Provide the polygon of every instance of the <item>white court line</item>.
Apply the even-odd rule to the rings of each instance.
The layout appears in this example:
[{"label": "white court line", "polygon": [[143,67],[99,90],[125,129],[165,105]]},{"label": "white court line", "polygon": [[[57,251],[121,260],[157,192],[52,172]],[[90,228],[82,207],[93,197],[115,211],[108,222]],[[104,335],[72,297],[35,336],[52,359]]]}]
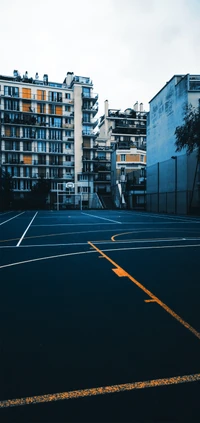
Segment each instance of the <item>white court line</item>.
[{"label": "white court line", "polygon": [[[163,239],[147,240],[149,239],[143,240],[145,239],[139,240],[140,239],[134,240],[125,240],[117,241],[116,240],[115,245],[122,244],[136,244],[140,243],[143,244],[147,243],[172,242],[199,241],[200,239],[200,238],[173,238],[171,239]],[[48,244],[34,244],[20,245],[20,248],[32,248],[36,247],[38,248],[43,247],[41,248],[47,247],[51,247],[74,246],[79,246],[88,245],[88,241],[87,241],[83,243],[76,243]],[[100,241],[95,240],[91,240],[91,242],[95,245],[104,245],[109,244],[113,245],[113,241],[109,240],[98,240]],[[0,249],[16,248],[16,246],[11,245],[9,246],[0,246]],[[116,248],[112,251],[118,250],[118,248]],[[190,245],[193,246],[193,244]]]},{"label": "white court line", "polygon": [[26,229],[23,234],[16,246],[19,247],[19,246],[23,239],[26,233],[31,225],[31,224],[36,216],[38,212],[36,212],[34,216]]},{"label": "white court line", "polygon": [[116,223],[121,224],[123,224],[121,222],[105,218],[90,214],[84,213],[82,212],[81,214],[92,217],[98,218],[104,220],[105,220]]},{"label": "white court line", "polygon": [[[137,216],[143,216],[155,218],[167,219],[171,221],[178,222],[176,221],[183,222],[189,222],[193,221],[193,218],[186,217],[182,216],[176,216],[178,215],[172,216],[173,215],[166,216],[168,215],[152,214],[151,213],[147,214],[137,213]],[[196,220],[195,223],[200,223],[200,220]]]},{"label": "white court line", "polygon": [[12,213],[14,211],[10,211],[6,212],[2,212],[0,213],[0,217],[2,217],[6,214]]},{"label": "white court line", "polygon": [[0,226],[15,218],[19,216],[24,213],[26,212],[23,212],[19,214],[1,223],[0,222]]},{"label": "white court line", "polygon": [[[23,248],[44,247],[54,247],[71,246],[79,246],[88,245],[88,241],[87,241],[83,243],[66,243],[58,244],[30,244],[20,245],[19,248]],[[17,246],[15,245],[9,245],[7,246],[0,246],[0,249],[7,248],[17,248]],[[107,243],[112,243],[112,241],[111,241]],[[92,240],[91,242],[93,242]]]},{"label": "white court line", "polygon": [[[11,263],[4,265],[0,266],[0,269],[11,267],[23,264],[29,263],[46,260],[71,256],[87,254],[92,253],[96,253],[100,254],[96,251],[94,250],[90,250],[88,251],[84,251],[69,253],[58,255],[43,257],[23,261],[19,262]],[[200,244],[194,244],[196,245],[189,244],[187,245],[178,245],[164,246],[138,247],[117,248],[107,249],[103,249],[100,251],[105,252],[125,251],[132,250],[143,250],[154,249],[175,248],[200,247]]]},{"label": "white court line", "polygon": [[[65,223],[61,224],[56,224],[57,223],[53,224],[44,224],[36,225],[32,225],[32,227],[49,227],[54,226],[52,227],[61,226],[96,226],[101,225],[99,224],[101,223],[75,223],[63,224]],[[109,225],[111,223],[104,222],[103,224],[105,225]],[[102,225],[102,222],[101,224]]]},{"label": "white court line", "polygon": [[52,259],[59,258],[76,255],[81,255],[91,253],[96,253],[96,251],[94,250],[90,250],[88,251],[84,251],[71,253],[67,253],[59,255],[50,256],[33,259],[28,260],[19,262],[12,263],[0,266],[0,269],[10,267],[19,265],[29,263],[46,260]]}]

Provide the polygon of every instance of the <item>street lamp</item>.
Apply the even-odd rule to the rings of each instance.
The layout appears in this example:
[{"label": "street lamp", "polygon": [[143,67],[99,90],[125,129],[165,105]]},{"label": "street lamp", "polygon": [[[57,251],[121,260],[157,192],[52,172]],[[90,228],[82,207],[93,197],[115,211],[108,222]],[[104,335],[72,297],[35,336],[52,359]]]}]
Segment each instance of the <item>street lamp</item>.
[{"label": "street lamp", "polygon": [[177,214],[177,156],[171,156],[171,159],[175,160],[175,214]]},{"label": "street lamp", "polygon": [[159,209],[160,209],[159,205],[160,195],[160,164],[158,161],[157,166],[157,211],[159,214]]}]

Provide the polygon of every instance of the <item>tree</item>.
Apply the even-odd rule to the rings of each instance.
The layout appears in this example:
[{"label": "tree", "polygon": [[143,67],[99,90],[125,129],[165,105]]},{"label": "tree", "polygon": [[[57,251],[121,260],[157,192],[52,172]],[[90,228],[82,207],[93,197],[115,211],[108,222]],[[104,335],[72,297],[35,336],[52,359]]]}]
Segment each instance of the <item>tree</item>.
[{"label": "tree", "polygon": [[0,168],[0,209],[3,210],[10,208],[11,203],[12,199],[12,178],[8,171],[3,171],[1,167]]},{"label": "tree", "polygon": [[188,155],[190,155],[197,148],[197,157],[196,168],[194,174],[193,184],[192,189],[192,194],[190,199],[189,210],[191,210],[194,195],[195,183],[197,175],[198,165],[200,161],[200,109],[194,108],[191,104],[185,108],[184,122],[182,126],[177,127],[175,131],[176,141],[175,140],[176,151],[179,152],[185,148]]},{"label": "tree", "polygon": [[34,205],[39,208],[44,208],[46,204],[47,197],[50,192],[51,186],[51,181],[48,179],[43,178],[45,177],[41,177],[38,182],[34,185],[33,186],[31,192],[32,190],[32,195],[31,195]]},{"label": "tree", "polygon": [[185,114],[183,120],[184,121],[183,125],[176,128],[175,132],[176,142],[175,140],[176,151],[179,152],[186,147],[187,154],[191,154],[197,147],[197,152],[198,162],[200,159],[200,110],[195,108],[191,104],[185,107]]}]

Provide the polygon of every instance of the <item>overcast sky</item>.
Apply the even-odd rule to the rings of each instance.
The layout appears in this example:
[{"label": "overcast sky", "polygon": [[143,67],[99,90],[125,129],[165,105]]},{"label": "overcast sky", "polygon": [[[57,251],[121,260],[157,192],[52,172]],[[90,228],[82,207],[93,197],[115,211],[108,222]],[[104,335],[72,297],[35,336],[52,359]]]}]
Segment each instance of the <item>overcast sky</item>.
[{"label": "overcast sky", "polygon": [[100,114],[104,109],[104,100],[109,99],[109,108],[125,109],[132,106],[136,101],[144,103],[145,110],[149,110],[149,101],[165,84],[174,74],[183,73],[200,74],[200,56],[199,51],[200,29],[200,0],[45,0],[22,1],[11,0],[0,0],[0,11],[1,21],[0,25],[1,47],[0,75],[12,75],[15,68],[23,75],[27,70],[30,77],[34,77],[37,71],[41,79],[46,72],[50,81],[63,82],[65,76],[68,71],[73,71],[76,75],[89,76],[94,81],[94,92],[99,94]]}]

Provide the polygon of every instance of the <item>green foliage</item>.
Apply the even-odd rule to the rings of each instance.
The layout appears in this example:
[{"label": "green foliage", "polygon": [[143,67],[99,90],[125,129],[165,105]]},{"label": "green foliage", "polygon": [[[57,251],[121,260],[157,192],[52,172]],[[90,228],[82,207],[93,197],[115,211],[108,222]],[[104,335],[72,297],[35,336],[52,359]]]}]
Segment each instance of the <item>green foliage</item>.
[{"label": "green foliage", "polygon": [[40,195],[47,196],[49,194],[50,190],[50,180],[48,179],[44,179],[42,176],[37,183],[32,187],[32,192],[37,194]]},{"label": "green foliage", "polygon": [[4,172],[0,166],[0,209],[3,210],[10,208],[11,203],[12,199],[12,178],[9,173],[10,172],[5,171]]},{"label": "green foliage", "polygon": [[187,154],[191,154],[194,150],[196,147],[197,149],[197,155],[199,160],[200,158],[200,110],[195,108],[190,105],[186,107],[185,108],[185,113],[183,121],[184,121],[183,125],[176,128],[175,132],[176,142],[175,140],[176,151],[179,152],[183,149],[186,148]]}]

